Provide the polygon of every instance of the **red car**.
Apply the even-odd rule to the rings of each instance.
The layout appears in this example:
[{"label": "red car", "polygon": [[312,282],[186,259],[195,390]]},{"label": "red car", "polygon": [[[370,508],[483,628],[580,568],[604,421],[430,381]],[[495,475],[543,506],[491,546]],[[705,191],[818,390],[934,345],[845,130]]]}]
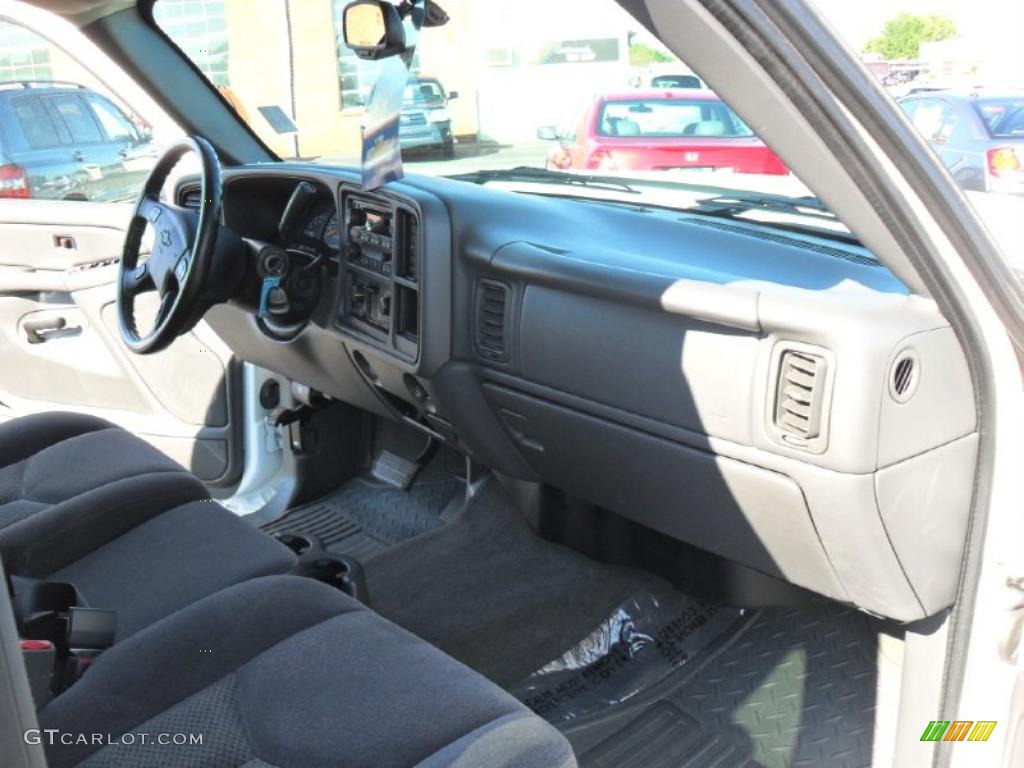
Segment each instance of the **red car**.
[{"label": "red car", "polygon": [[660,171],[678,169],[730,169],[739,173],[787,175],[788,170],[783,163],[724,102],[711,92],[686,89],[633,91],[601,96],[585,109],[580,119],[567,131],[561,134],[551,126],[538,129],[538,138],[560,142],[548,154],[546,164],[548,168],[612,171]]}]

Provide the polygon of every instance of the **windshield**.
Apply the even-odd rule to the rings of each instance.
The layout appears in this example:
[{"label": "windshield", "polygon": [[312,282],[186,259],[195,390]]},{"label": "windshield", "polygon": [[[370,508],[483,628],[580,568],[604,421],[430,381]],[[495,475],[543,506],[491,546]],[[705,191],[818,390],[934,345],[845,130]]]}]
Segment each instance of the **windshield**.
[{"label": "windshield", "polygon": [[669,75],[654,77],[651,82],[652,87],[659,88],[675,88],[698,89],[702,88],[702,84],[698,77],[694,75]]},{"label": "windshield", "polygon": [[416,106],[442,106],[445,102],[445,94],[440,84],[436,81],[416,81],[406,85],[403,95],[403,105]]},{"label": "windshield", "polygon": [[[662,207],[692,209],[707,197],[733,192],[774,198],[770,207],[759,203],[748,211],[737,200],[729,210],[737,215],[790,225],[806,218],[804,204],[783,211],[776,198],[808,199],[810,192],[750,127],[681,60],[612,0],[488,0],[440,0],[450,19],[443,27],[421,29],[394,120],[405,173],[458,177],[463,181],[507,186],[519,192],[648,203]],[[361,60],[344,42],[342,19],[347,0],[302,3],[264,2],[260,13],[242,12],[241,4],[216,0],[156,0],[153,18],[277,156],[359,167],[361,160],[361,127],[368,118],[371,94],[386,62]],[[622,185],[567,183],[563,175],[596,173],[629,180],[629,194]],[[524,182],[519,169],[539,171]]]},{"label": "windshield", "polygon": [[722,101],[709,99],[699,100],[680,99],[667,96],[663,98],[604,101],[602,106],[597,133],[602,136],[633,136],[657,138],[701,137],[748,138],[754,135]]}]

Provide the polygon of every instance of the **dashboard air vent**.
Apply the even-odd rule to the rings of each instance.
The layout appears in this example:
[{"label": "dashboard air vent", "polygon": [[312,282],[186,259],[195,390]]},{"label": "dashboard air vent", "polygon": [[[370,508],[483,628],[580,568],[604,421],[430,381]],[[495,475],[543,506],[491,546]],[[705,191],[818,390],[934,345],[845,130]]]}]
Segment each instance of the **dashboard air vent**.
[{"label": "dashboard air vent", "polygon": [[395,256],[396,262],[395,268],[397,276],[416,283],[418,279],[418,225],[416,216],[408,210],[398,209],[398,222],[400,235],[398,252]]},{"label": "dashboard air vent", "polygon": [[813,439],[820,434],[823,389],[826,376],[827,361],[820,356],[798,350],[787,350],[781,355],[776,397],[775,424],[782,434],[805,440]]},{"label": "dashboard air vent", "polygon": [[507,361],[509,352],[507,335],[508,325],[508,287],[501,283],[483,279],[478,285],[476,304],[476,318],[477,322],[476,337],[478,352],[486,359],[498,361]]},{"label": "dashboard air vent", "polygon": [[890,395],[896,402],[905,403],[913,396],[917,388],[920,374],[920,366],[916,354],[910,350],[904,350],[897,357],[892,367],[889,382]]},{"label": "dashboard air vent", "polygon": [[795,237],[790,237],[773,232],[769,232],[749,226],[744,226],[716,220],[689,216],[682,221],[703,227],[740,234],[790,247],[795,247],[869,267],[882,267],[881,263],[869,256],[859,253],[852,249],[848,250],[802,239]]},{"label": "dashboard air vent", "polygon": [[198,212],[201,202],[201,188],[197,187],[189,187],[181,191],[180,196],[180,205],[185,208]]}]

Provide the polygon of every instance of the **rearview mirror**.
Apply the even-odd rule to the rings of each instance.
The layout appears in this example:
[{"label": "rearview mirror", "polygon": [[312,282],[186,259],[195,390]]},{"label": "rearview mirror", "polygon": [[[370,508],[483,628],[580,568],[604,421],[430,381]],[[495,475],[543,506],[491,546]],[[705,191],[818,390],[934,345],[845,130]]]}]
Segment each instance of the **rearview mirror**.
[{"label": "rearview mirror", "polygon": [[549,141],[556,140],[559,138],[557,130],[554,126],[542,126],[538,128],[536,134],[538,139]]},{"label": "rearview mirror", "polygon": [[356,0],[346,6],[343,13],[343,29],[345,42],[359,58],[370,60],[382,59],[405,52],[405,32],[397,7],[386,0]]},{"label": "rearview mirror", "polygon": [[460,96],[459,95],[458,91],[450,91],[447,95],[447,100],[451,101],[452,100],[456,99]]}]

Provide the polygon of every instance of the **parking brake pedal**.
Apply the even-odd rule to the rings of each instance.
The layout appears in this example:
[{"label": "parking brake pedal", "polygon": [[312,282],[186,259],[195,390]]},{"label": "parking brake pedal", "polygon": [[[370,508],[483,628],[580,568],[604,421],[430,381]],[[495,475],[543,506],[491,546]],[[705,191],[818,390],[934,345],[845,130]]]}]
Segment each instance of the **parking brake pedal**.
[{"label": "parking brake pedal", "polygon": [[378,481],[406,491],[411,485],[421,468],[420,464],[397,455],[388,451],[383,451],[374,461],[371,467],[371,475]]}]

